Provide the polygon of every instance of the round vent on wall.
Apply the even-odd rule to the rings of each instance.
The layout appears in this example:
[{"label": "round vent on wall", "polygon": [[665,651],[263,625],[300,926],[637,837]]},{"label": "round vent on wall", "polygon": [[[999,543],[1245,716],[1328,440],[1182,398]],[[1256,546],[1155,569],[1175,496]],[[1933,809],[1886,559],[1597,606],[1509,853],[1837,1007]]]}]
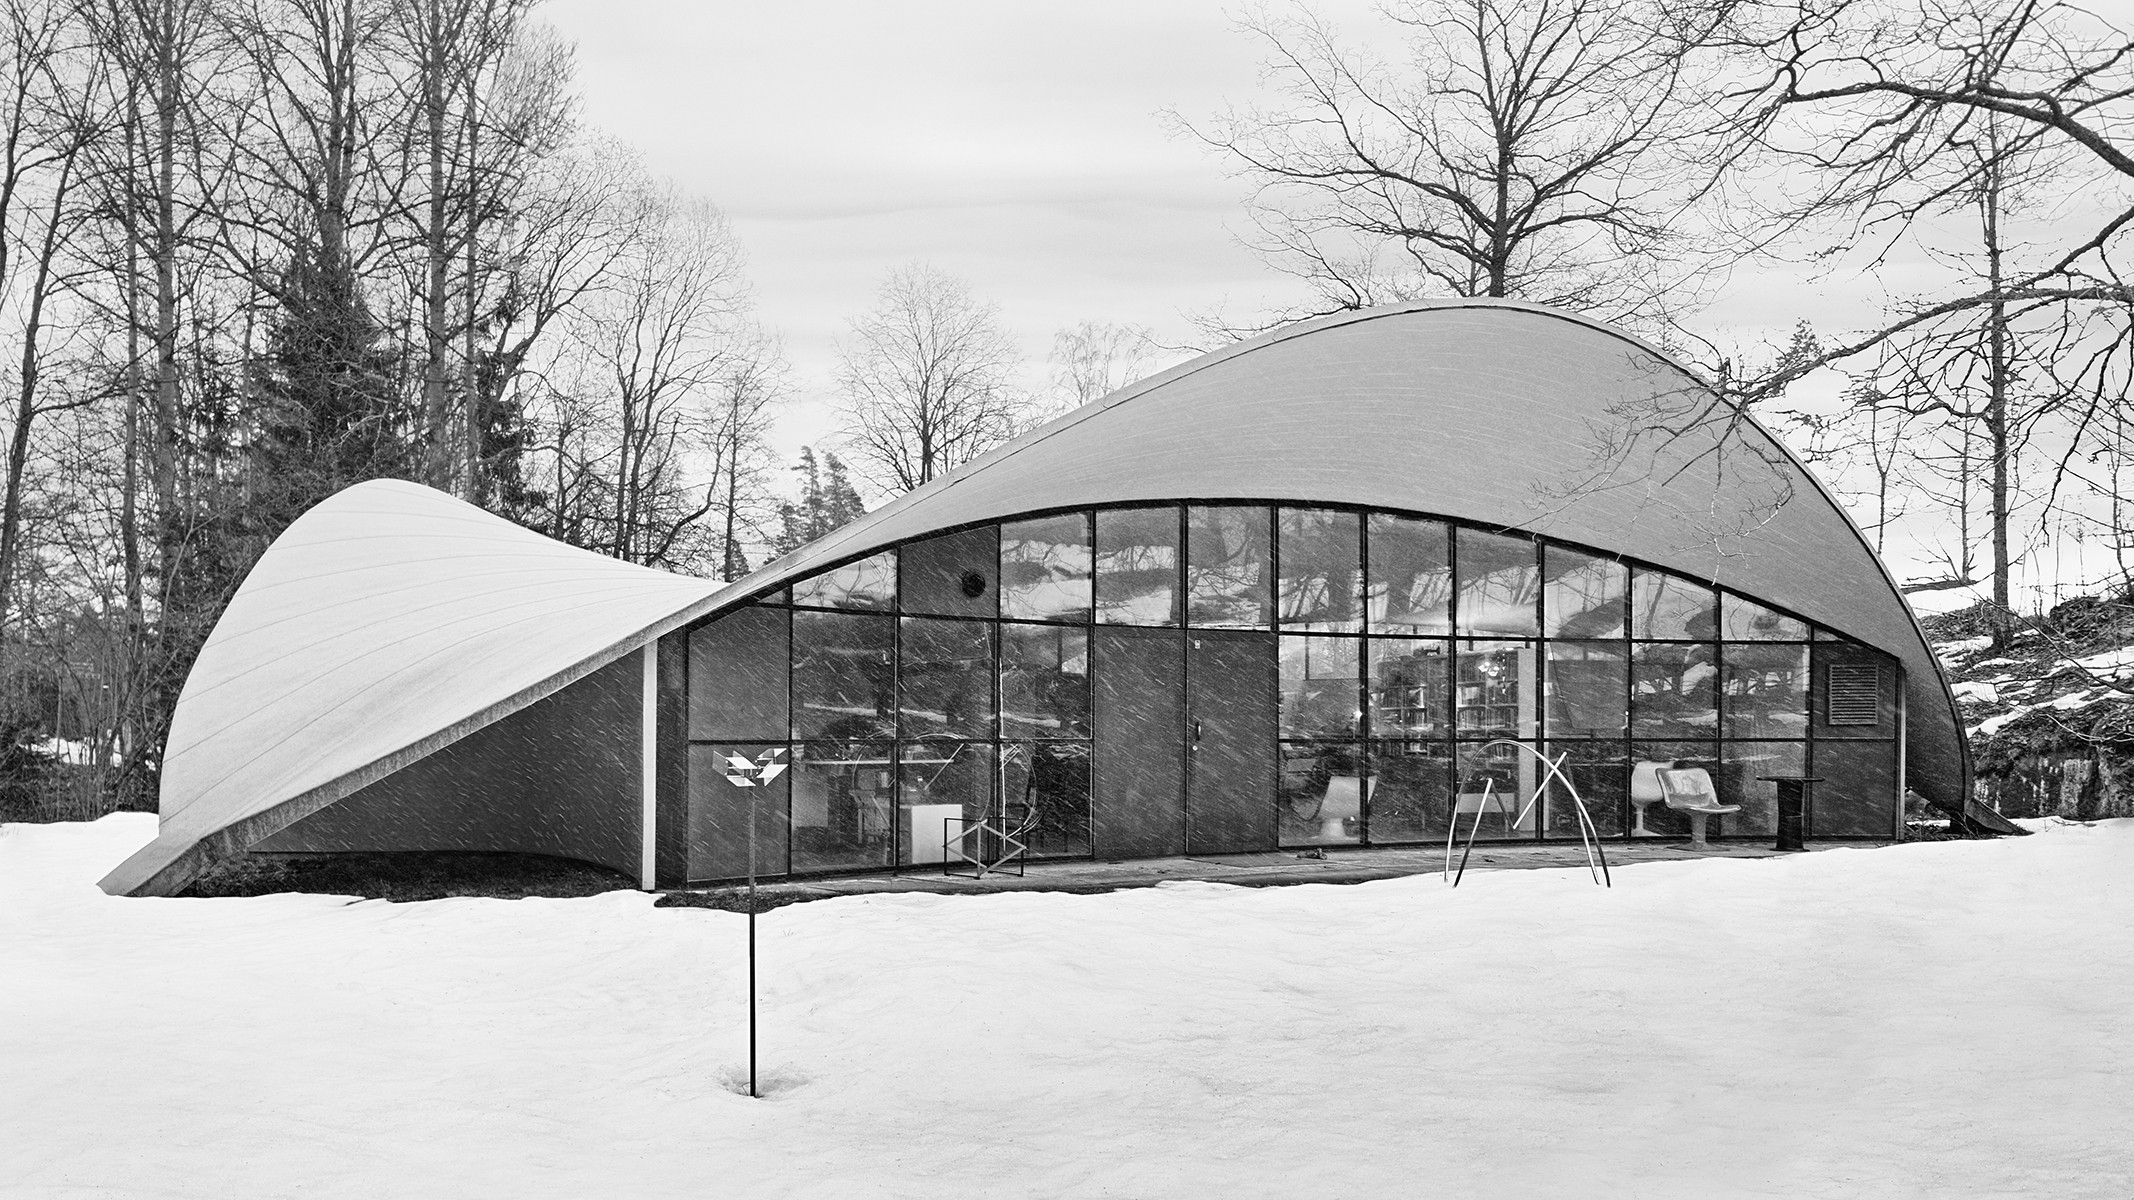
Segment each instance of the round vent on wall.
[{"label": "round vent on wall", "polygon": [[976,599],[985,593],[987,586],[986,578],[979,572],[974,570],[965,572],[961,578],[961,590],[966,597]]}]

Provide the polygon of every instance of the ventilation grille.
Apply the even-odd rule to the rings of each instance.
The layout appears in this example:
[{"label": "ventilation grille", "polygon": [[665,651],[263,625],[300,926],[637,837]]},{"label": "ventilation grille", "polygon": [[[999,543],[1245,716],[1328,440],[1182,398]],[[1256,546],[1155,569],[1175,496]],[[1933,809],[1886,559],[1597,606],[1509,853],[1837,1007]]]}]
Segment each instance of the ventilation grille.
[{"label": "ventilation grille", "polygon": [[1880,721],[1880,673],[1878,664],[1870,663],[1830,664],[1827,670],[1827,724],[1832,726],[1875,725]]}]

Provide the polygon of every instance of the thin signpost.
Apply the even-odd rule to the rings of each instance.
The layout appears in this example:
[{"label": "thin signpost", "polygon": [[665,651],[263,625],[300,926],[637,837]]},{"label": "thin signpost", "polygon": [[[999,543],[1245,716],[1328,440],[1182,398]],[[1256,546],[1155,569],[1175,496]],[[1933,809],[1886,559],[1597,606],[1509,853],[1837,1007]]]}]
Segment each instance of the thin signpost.
[{"label": "thin signpost", "polygon": [[[757,802],[753,792],[748,795],[748,814],[746,824],[748,867],[747,905],[749,1064],[749,1094],[753,1099],[759,1096],[757,1066],[756,903],[757,851],[756,837]],[[744,788],[766,786],[785,770],[785,764],[778,761],[784,750],[775,748],[764,752],[755,762],[738,755],[727,755],[728,770],[725,777],[734,786]]]}]

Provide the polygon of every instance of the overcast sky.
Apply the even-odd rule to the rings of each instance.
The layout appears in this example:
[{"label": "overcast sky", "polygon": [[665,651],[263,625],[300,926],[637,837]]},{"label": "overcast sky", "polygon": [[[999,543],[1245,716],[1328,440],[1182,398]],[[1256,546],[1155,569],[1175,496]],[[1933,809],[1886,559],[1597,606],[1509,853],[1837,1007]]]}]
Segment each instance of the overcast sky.
[{"label": "overcast sky", "polygon": [[[774,4],[664,0],[548,0],[539,13],[575,46],[586,120],[642,151],[650,169],[724,209],[747,255],[762,321],[784,338],[796,401],[775,435],[783,455],[830,434],[834,341],[851,318],[869,309],[886,271],[920,261],[962,277],[979,297],[995,302],[1031,361],[1029,384],[1042,382],[1054,332],[1084,319],[1147,325],[1173,343],[1191,338],[1186,313],[1218,307],[1250,315],[1300,293],[1235,241],[1248,189],[1200,144],[1170,134],[1158,114],[1170,108],[1196,120],[1258,91],[1259,46],[1236,29],[1220,0],[1084,0],[1072,6],[948,0]],[[1762,265],[1738,272],[1696,326],[1734,348],[1783,337],[1798,317],[1810,316],[1826,337],[1868,324],[1880,285],[1871,277],[1816,278]],[[1367,0],[1314,0],[1354,43],[1382,37]],[[1841,381],[1832,377],[1798,392],[1834,394]]]},{"label": "overcast sky", "polygon": [[[539,12],[575,45],[587,120],[642,150],[651,169],[723,208],[748,254],[763,321],[783,334],[804,404],[780,432],[789,443],[824,432],[834,336],[869,306],[886,271],[922,261],[964,278],[978,296],[994,301],[1031,358],[1035,383],[1056,330],[1085,319],[1145,324],[1175,343],[1191,336],[1185,313],[1219,307],[1241,314],[1264,310],[1300,292],[1234,240],[1248,189],[1199,143],[1170,135],[1158,114],[1169,108],[1196,119],[1257,93],[1259,50],[1215,0],[1087,0],[1072,6],[938,0],[786,4],[678,3],[667,0],[551,0]],[[1768,284],[1738,287],[1712,316],[1714,327],[1787,328],[1805,302]],[[1324,0],[1314,5],[1360,43],[1381,29],[1363,0]]]}]

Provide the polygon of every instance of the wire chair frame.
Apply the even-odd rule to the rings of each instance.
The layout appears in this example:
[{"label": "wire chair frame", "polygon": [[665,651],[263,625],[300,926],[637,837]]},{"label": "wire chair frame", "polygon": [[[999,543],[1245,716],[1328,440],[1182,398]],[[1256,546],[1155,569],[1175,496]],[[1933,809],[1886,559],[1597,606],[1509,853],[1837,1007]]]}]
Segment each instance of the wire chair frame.
[{"label": "wire chair frame", "polygon": [[[1535,786],[1533,795],[1510,823],[1514,829],[1535,809],[1552,779],[1561,782],[1573,801],[1582,844],[1594,882],[1612,889],[1612,878],[1598,832],[1582,799],[1564,768],[1570,753],[1566,751],[1551,759],[1530,745],[1508,739],[1496,739],[1478,746],[1477,751],[1506,745],[1533,756],[1547,768]],[[1483,803],[1478,806],[1455,873],[1452,864],[1452,851],[1457,835],[1458,817],[1457,804],[1449,828],[1441,877],[1457,888],[1463,876],[1483,817],[1491,808],[1488,798],[1493,795],[1495,779],[1484,779]]]}]

